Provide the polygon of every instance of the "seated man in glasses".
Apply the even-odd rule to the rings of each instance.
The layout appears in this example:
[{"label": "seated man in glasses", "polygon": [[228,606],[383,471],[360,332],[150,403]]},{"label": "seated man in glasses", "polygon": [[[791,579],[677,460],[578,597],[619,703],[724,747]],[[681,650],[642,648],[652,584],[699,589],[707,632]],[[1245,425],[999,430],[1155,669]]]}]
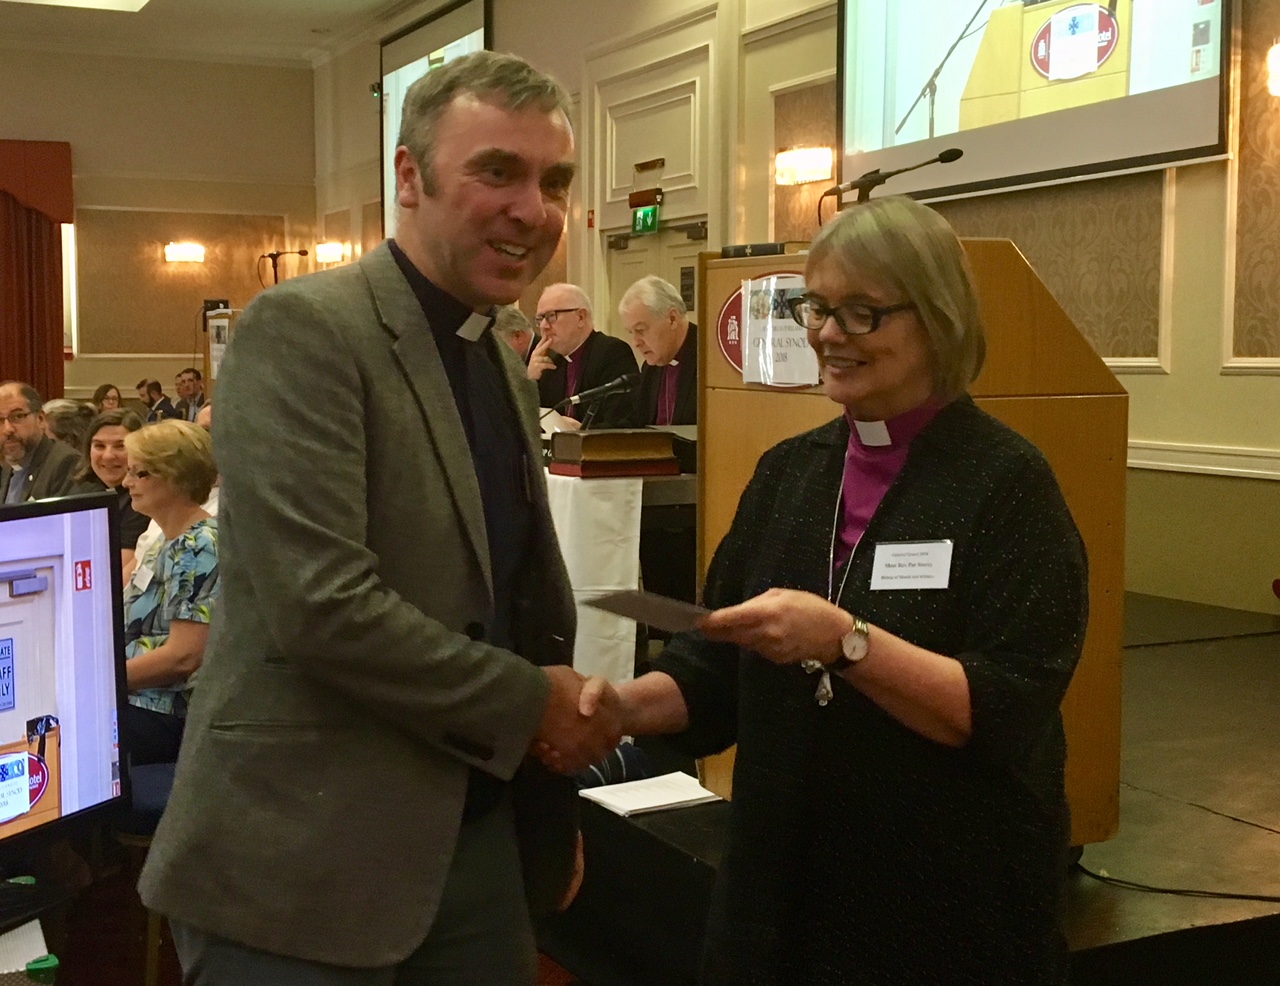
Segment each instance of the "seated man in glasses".
[{"label": "seated man in glasses", "polygon": [[[553,407],[568,398],[609,383],[624,375],[636,373],[637,363],[631,348],[622,340],[597,331],[594,326],[591,302],[580,288],[571,284],[561,283],[547,286],[538,303],[535,327],[541,334],[541,339],[530,355],[527,376],[538,384],[541,407]],[[594,427],[622,427],[630,423],[632,398],[627,392],[603,397],[594,411],[587,403],[569,407],[564,416],[581,421],[589,420]]]},{"label": "seated man in glasses", "polygon": [[84,463],[80,453],[66,444],[47,437],[44,427],[43,401],[37,390],[26,383],[8,381],[0,384],[0,504],[10,504],[65,495],[69,492],[74,482],[73,478]]}]

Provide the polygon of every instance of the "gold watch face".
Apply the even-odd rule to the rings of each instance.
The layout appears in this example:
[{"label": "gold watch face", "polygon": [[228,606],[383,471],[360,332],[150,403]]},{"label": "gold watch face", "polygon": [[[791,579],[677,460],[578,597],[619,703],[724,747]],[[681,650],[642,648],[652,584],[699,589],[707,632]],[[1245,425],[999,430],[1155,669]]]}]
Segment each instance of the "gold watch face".
[{"label": "gold watch face", "polygon": [[847,659],[853,662],[861,661],[866,655],[868,648],[868,641],[866,633],[856,624],[855,628],[843,637],[841,643],[842,652]]}]

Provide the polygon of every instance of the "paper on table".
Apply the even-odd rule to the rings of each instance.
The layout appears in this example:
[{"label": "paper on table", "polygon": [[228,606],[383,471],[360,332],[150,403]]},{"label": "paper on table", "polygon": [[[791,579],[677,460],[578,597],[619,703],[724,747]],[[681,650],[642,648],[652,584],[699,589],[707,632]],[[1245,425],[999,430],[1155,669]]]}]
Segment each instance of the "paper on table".
[{"label": "paper on table", "polygon": [[539,413],[543,439],[549,439],[553,432],[576,430],[582,426],[575,419],[567,418],[554,409],[541,408]]},{"label": "paper on table", "polygon": [[0,974],[7,973],[25,972],[29,963],[46,955],[48,951],[39,920],[32,920],[0,936]]},{"label": "paper on table", "polygon": [[622,816],[658,810],[706,803],[722,799],[699,784],[695,778],[682,772],[674,772],[662,776],[580,790],[580,795]]},{"label": "paper on table", "polygon": [[588,605],[670,632],[679,632],[693,629],[699,619],[709,612],[706,608],[680,600],[637,590],[624,590],[606,594],[585,601]]}]

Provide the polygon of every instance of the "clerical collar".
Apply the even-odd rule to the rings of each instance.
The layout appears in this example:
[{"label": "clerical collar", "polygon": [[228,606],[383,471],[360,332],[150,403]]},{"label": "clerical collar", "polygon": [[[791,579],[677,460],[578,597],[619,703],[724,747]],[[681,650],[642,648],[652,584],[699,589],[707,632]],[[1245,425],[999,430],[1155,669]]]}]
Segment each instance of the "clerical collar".
[{"label": "clerical collar", "polygon": [[867,449],[898,447],[910,444],[946,403],[936,399],[931,399],[920,406],[890,419],[879,421],[856,420],[847,408],[844,415],[850,426],[850,440]]},{"label": "clerical collar", "polygon": [[488,312],[477,312],[435,284],[416,267],[393,238],[387,242],[393,256],[413,291],[426,311],[430,311],[432,327],[435,332],[451,332],[470,341],[477,341],[494,321],[495,310],[491,308]]}]

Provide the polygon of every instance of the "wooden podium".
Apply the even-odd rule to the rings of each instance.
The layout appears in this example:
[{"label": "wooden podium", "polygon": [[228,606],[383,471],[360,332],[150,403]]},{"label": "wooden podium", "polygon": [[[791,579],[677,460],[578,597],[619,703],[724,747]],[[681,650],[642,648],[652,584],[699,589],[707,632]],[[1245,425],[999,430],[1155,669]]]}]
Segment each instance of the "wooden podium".
[{"label": "wooden podium", "polygon": [[[1066,774],[1074,846],[1103,841],[1117,832],[1119,817],[1120,710],[1128,396],[1113,375],[1087,343],[1015,246],[1003,238],[963,240],[974,273],[989,345],[985,367],[969,391],[982,408],[1034,442],[1050,462],[1087,547],[1089,563],[1090,617],[1083,655],[1062,707],[1069,749]],[[699,256],[700,399],[698,567],[702,579],[716,546],[728,531],[737,503],[762,453],[780,441],[833,419],[840,411],[820,390],[783,391],[744,383],[718,342],[718,314],[743,280],[781,272],[803,273],[804,255],[727,259],[705,252]],[[703,782],[727,798],[731,793],[733,750],[702,762]]]}]

